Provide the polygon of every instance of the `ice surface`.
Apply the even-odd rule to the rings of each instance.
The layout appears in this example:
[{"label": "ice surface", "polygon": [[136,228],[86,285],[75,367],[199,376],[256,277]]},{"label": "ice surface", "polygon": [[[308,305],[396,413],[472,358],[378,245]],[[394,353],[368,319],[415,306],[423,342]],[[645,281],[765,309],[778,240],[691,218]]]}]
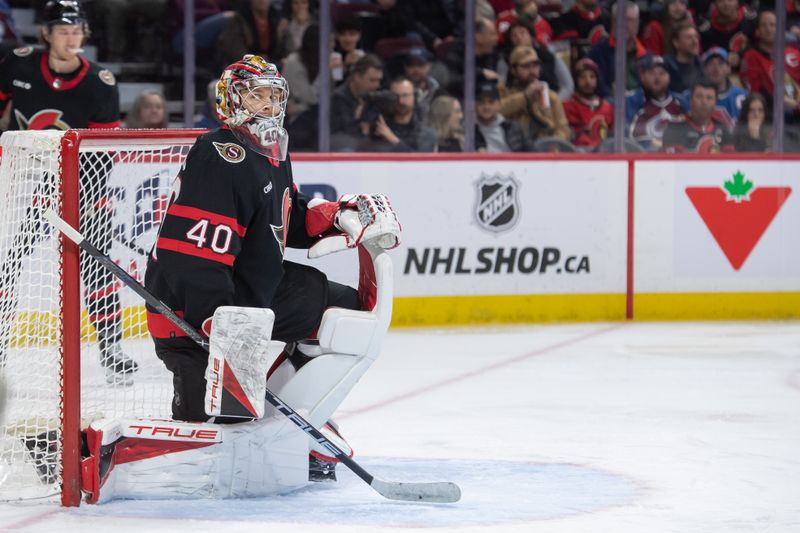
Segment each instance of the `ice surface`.
[{"label": "ice surface", "polygon": [[167,502],[121,501],[66,510],[53,503],[0,504],[0,531],[148,531],[195,532],[204,531],[325,532],[426,530],[448,532],[660,532],[717,533],[762,531],[800,533],[800,322],[732,322],[726,323],[589,324],[447,330],[400,330],[389,333],[383,354],[342,407],[337,418],[360,463],[379,478],[400,481],[456,481],[464,493],[458,504],[421,504],[386,501],[340,466],[338,484],[316,484],[291,494],[258,500]]}]

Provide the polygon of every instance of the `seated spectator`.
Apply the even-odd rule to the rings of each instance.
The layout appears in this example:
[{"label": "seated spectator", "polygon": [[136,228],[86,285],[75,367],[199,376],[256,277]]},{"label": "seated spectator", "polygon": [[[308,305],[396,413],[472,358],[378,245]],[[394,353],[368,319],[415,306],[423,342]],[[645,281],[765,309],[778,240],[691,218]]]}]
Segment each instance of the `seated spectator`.
[{"label": "seated spectator", "polygon": [[318,103],[319,99],[319,80],[318,76],[319,62],[319,27],[315,24],[310,24],[304,33],[301,48],[285,57],[281,73],[288,82],[290,89],[286,110],[287,123],[291,123],[294,118]]},{"label": "seated spectator", "polygon": [[[772,57],[776,32],[776,17],[772,11],[762,11],[758,16],[752,46],[743,54],[740,74],[740,78],[745,88],[751,92],[759,92],[766,98],[767,102],[772,102],[773,95],[775,88],[773,77],[774,61]],[[784,103],[787,119],[794,120],[800,111],[800,91],[797,84],[800,79],[800,56],[795,48],[787,46],[784,50],[784,56],[785,74],[783,86],[783,93]]]},{"label": "seated spectator", "polygon": [[316,23],[317,19],[316,8],[316,1],[312,10],[311,0],[284,0],[282,18],[277,28],[278,36],[277,38],[279,51],[275,57],[269,58],[272,60],[282,59],[291,53],[297,51],[301,48],[304,34],[309,26]]},{"label": "seated spectator", "polygon": [[671,122],[666,127],[663,137],[663,150],[670,153],[681,152],[711,153],[722,152],[730,152],[734,150],[733,139],[723,124],[713,118],[717,97],[717,90],[715,85],[706,81],[699,81],[691,88],[690,110],[677,121]]},{"label": "seated spectator", "polygon": [[745,98],[739,118],[734,131],[734,145],[737,152],[764,152],[769,150],[771,146],[771,133],[766,121],[766,99],[759,93],[753,93]]},{"label": "seated spectator", "polygon": [[343,68],[343,76],[342,81],[348,78],[356,62],[364,56],[365,52],[360,46],[360,42],[362,34],[361,29],[361,21],[356,17],[351,17],[338,20],[334,27],[334,52],[340,56]]},{"label": "seated spectator", "polygon": [[707,50],[713,47],[720,47],[730,52],[730,64],[736,69],[739,65],[741,52],[745,49],[747,42],[747,36],[752,33],[756,14],[745,5],[741,5],[739,0],[713,0],[707,19],[702,21],[698,28],[700,35],[702,49]]},{"label": "seated spectator", "polygon": [[[476,20],[475,43],[475,50],[476,56],[475,69],[483,78],[488,79],[500,80],[506,78],[508,71],[508,66],[498,46],[499,40],[499,35],[493,21],[479,16]],[[463,68],[463,58],[460,66]]]},{"label": "seated spectator", "polygon": [[[731,132],[738,118],[742,103],[747,95],[746,90],[731,83],[730,78],[731,66],[728,61],[729,56],[726,50],[718,47],[714,47],[705,52],[702,57],[704,78],[715,85],[718,93],[717,108],[715,112],[716,118],[726,125]],[[689,92],[687,90],[681,97],[684,108],[688,108]]]},{"label": "seated spectator", "polygon": [[[534,47],[541,63],[540,79],[547,82],[551,89],[557,92],[562,100],[570,97],[574,89],[573,81],[568,68],[558,55],[552,53],[547,46],[541,45],[535,40],[533,30],[518,21],[511,24],[507,32],[506,42],[508,45],[506,55],[508,56],[515,47],[520,46]],[[507,84],[511,82],[508,78]]]},{"label": "seated spectator", "polygon": [[432,129],[424,125],[416,116],[414,86],[407,78],[401,76],[392,80],[389,86],[389,91],[394,94],[396,101],[389,109],[381,111],[376,120],[371,132],[373,140],[371,151],[413,152],[433,152],[436,147],[436,134]]},{"label": "seated spectator", "polygon": [[364,148],[370,139],[371,131],[380,113],[376,106],[365,99],[366,95],[379,89],[383,76],[383,63],[375,56],[369,53],[356,62],[347,81],[340,86],[332,93],[330,122],[331,132],[331,149],[335,151],[356,151]]},{"label": "seated spectator", "polygon": [[432,101],[443,92],[438,81],[434,77],[430,75],[431,67],[431,59],[430,54],[425,48],[419,47],[411,49],[404,58],[403,63],[404,76],[409,79],[414,86],[415,92],[415,99],[419,117],[425,122],[428,122],[430,108]]},{"label": "seated spectator", "polygon": [[567,141],[571,136],[561,100],[556,93],[548,88],[547,83],[538,79],[541,66],[536,51],[530,47],[516,47],[510,55],[511,69],[514,81],[510,86],[500,85],[501,103],[501,114],[509,120],[516,121],[532,141],[544,137],[556,137]]},{"label": "seated spectator", "polygon": [[643,31],[641,41],[647,50],[654,55],[670,55],[674,54],[674,49],[668,37],[672,35],[674,30],[678,25],[685,24],[694,24],[693,17],[687,6],[687,0],[667,0],[660,17],[652,19],[646,26]]},{"label": "seated spectator", "polygon": [[549,21],[540,15],[538,11],[538,5],[536,0],[517,0],[515,9],[505,10],[498,14],[496,19],[496,23],[501,45],[508,46],[508,42],[507,35],[512,25],[519,23],[529,30],[535,38],[536,43],[542,46],[547,46],[553,41],[553,30]]},{"label": "seated spectator", "polygon": [[[611,96],[615,75],[615,64],[614,51],[616,46],[615,29],[615,14],[619,1],[612,7],[611,28],[609,36],[601,40],[590,49],[589,56],[598,66],[600,74],[599,79],[599,95],[604,98]],[[639,6],[630,0],[625,0],[626,12],[626,25],[627,41],[626,45],[627,57],[627,71],[625,79],[626,90],[633,90],[639,87],[639,78],[636,65],[638,59],[647,54],[644,47],[636,37],[639,27]]]},{"label": "seated spectator", "polygon": [[641,80],[641,87],[626,97],[626,126],[629,136],[647,150],[656,150],[661,148],[663,133],[668,123],[679,118],[684,111],[677,94],[669,92],[670,76],[662,56],[648,56],[639,61]]},{"label": "seated spectator", "polygon": [[[498,46],[499,37],[494,22],[485,18],[477,17],[475,23],[475,70],[478,76],[484,79],[497,80],[505,80],[508,73],[508,66],[502,53]],[[465,50],[463,39],[459,39],[450,49],[444,61],[449,70],[449,81],[447,85],[447,90],[450,94],[459,95],[463,94],[463,73]]]},{"label": "seated spectator", "polygon": [[430,117],[430,123],[436,134],[437,144],[436,152],[463,152],[464,146],[463,112],[459,101],[454,97],[447,95],[443,95],[435,98],[431,104]]},{"label": "seated spectator", "polygon": [[486,81],[479,83],[476,89],[475,107],[476,111],[475,140],[475,148],[480,152],[498,153],[511,152],[526,152],[533,151],[533,147],[520,126],[513,122],[506,120],[500,113],[500,96],[496,81]]},{"label": "seated spectator", "polygon": [[673,55],[664,57],[671,76],[670,91],[680,93],[691,87],[703,77],[703,66],[699,57],[700,51],[699,35],[696,28],[689,24],[684,24],[675,28],[671,41],[675,51]]},{"label": "seated spectator", "polygon": [[564,103],[564,108],[567,119],[573,133],[571,141],[578,147],[595,148],[608,136],[609,131],[613,125],[614,113],[613,107],[605,100],[599,97],[597,93],[598,75],[597,65],[590,58],[583,58],[577,62],[574,69],[575,83],[576,90],[572,98]]},{"label": "seated spectator", "polygon": [[277,9],[271,4],[271,0],[244,0],[240,8],[227,21],[219,37],[216,62],[219,71],[232,62],[241,58],[246,54],[255,54],[270,58],[278,52],[278,25],[280,21],[280,15]]},{"label": "seated spectator", "polygon": [[[593,45],[597,44],[608,35],[608,31],[613,24],[608,15],[600,6],[598,0],[576,0],[573,7],[554,21],[554,28],[555,40],[567,40],[586,39]],[[637,27],[638,25],[638,8],[637,10]]]},{"label": "seated spectator", "polygon": [[126,115],[126,128],[133,129],[159,129],[166,128],[168,124],[168,115],[166,111],[166,104],[165,99],[160,91],[152,90],[147,90],[138,95],[134,102],[130,112]]}]

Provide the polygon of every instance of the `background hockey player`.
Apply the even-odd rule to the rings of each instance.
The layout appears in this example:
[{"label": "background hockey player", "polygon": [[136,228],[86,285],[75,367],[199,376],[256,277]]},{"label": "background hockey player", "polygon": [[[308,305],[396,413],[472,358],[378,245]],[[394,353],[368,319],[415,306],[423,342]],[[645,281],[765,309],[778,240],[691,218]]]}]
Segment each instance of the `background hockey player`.
[{"label": "background hockey player", "polygon": [[[113,74],[81,56],[81,47],[88,36],[89,29],[79,2],[66,0],[49,0],[44,9],[44,24],[40,32],[46,48],[37,50],[31,47],[17,48],[0,62],[0,109],[8,120],[8,130],[33,130],[83,128],[117,128],[120,124],[118,88]],[[127,381],[137,369],[137,363],[123,353],[119,344],[121,339],[121,311],[117,291],[118,285],[110,274],[84,258],[81,262],[81,272],[90,319],[98,335],[101,360],[110,382],[117,380]],[[81,172],[80,195],[81,231],[106,253],[111,244],[111,205],[106,182],[111,161],[110,155],[106,160],[95,161],[95,165],[106,166],[106,171]],[[3,297],[12,297],[21,258],[27,254],[32,243],[17,242],[13,248],[16,255],[5,259],[1,278]],[[86,162],[82,153],[81,160],[82,167]],[[46,191],[40,191],[40,196],[47,196]]]},{"label": "background hockey player", "polygon": [[[316,355],[314,341],[296,343],[314,337],[326,308],[361,309],[358,291],[329,280],[320,270],[283,260],[285,246],[308,248],[327,235],[341,234],[337,241],[353,248],[366,231],[357,221],[356,196],[342,198],[339,202],[309,201],[297,192],[287,151],[288,137],[283,123],[289,88],[275,66],[259,56],[249,55],[225,68],[217,87],[217,111],[225,125],[198,138],[173,186],[173,192],[146,270],[145,286],[191,325],[209,335],[213,334],[211,317],[221,305],[272,309],[275,319],[271,337],[288,344],[282,355],[273,365],[273,376],[291,374]],[[174,376],[173,417],[179,421],[210,421],[206,406],[208,354],[155,309],[148,307],[148,325],[158,355]],[[334,473],[331,464],[317,464],[320,477]],[[399,224],[387,245],[392,248],[398,244]],[[211,420],[216,423],[243,421],[222,416]]]}]

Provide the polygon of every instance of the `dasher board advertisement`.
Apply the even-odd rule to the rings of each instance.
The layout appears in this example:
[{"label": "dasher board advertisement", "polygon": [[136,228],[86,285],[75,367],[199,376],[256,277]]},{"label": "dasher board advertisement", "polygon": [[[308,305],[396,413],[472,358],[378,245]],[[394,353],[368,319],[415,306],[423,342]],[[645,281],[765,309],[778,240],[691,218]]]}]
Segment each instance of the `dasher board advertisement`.
[{"label": "dasher board advertisement", "polygon": [[788,292],[800,289],[800,161],[723,160],[719,161],[648,161],[635,163],[635,293],[672,292]]},{"label": "dasher board advertisement", "polygon": [[[324,196],[358,192],[382,192],[390,198],[403,227],[403,246],[391,252],[394,261],[396,297],[421,296],[625,293],[626,284],[627,165],[624,161],[391,161],[343,162],[300,161],[293,164],[295,180],[304,192]],[[310,263],[323,268],[332,278],[353,284],[356,266],[353,259],[331,257],[328,261]],[[290,258],[303,257],[295,252]]]}]

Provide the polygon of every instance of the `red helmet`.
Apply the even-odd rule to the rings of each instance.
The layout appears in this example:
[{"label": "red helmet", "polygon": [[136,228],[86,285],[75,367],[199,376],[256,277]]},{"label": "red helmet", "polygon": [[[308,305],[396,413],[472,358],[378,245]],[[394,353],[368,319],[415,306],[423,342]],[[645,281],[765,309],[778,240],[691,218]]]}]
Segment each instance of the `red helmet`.
[{"label": "red helmet", "polygon": [[245,55],[243,59],[232,64],[225,68],[217,84],[216,95],[216,110],[220,120],[230,127],[239,140],[257,152],[276,160],[285,160],[288,146],[288,134],[283,126],[289,91],[288,83],[280,74],[276,66],[258,55]]}]

